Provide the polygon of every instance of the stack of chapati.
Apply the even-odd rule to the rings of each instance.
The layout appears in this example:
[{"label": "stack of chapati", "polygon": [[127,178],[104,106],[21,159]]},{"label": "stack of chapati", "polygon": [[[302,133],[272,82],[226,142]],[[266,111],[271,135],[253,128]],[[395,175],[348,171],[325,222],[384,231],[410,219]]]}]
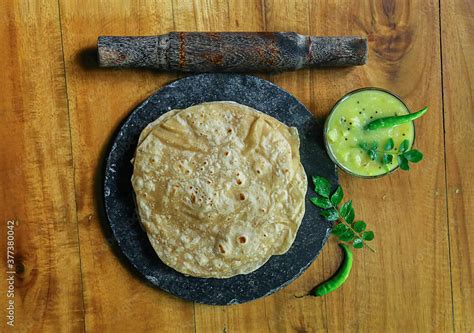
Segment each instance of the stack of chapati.
[{"label": "stack of chapati", "polygon": [[161,260],[167,265],[184,274],[199,277],[228,278],[236,275],[249,273],[261,267],[271,256],[285,253],[294,241],[305,210],[304,201],[307,185],[306,175],[300,161],[298,133],[296,129],[288,127],[272,117],[246,106],[231,102],[213,102],[193,106],[183,110],[170,111],[146,127],[141,134],[135,156],[132,182],[135,192],[139,215],[152,245]]}]

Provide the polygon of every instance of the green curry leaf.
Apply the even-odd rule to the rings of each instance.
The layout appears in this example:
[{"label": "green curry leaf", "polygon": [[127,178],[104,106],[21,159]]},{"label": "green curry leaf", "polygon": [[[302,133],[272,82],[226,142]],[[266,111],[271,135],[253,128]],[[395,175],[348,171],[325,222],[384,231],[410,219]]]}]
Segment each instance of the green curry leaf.
[{"label": "green curry leaf", "polygon": [[330,183],[326,178],[318,176],[314,176],[312,177],[314,185],[315,191],[315,192],[325,198],[329,198],[331,187]]}]

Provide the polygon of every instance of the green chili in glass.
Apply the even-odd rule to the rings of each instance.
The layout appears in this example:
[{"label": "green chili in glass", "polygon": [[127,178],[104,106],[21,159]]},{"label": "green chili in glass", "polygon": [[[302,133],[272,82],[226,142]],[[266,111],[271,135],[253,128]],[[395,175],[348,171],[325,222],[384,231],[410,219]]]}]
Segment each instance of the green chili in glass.
[{"label": "green chili in glass", "polygon": [[372,121],[366,125],[365,130],[374,130],[382,128],[388,128],[397,126],[414,120],[424,115],[427,111],[429,107],[426,107],[421,110],[417,112],[404,115],[400,116],[395,116],[380,118]]}]

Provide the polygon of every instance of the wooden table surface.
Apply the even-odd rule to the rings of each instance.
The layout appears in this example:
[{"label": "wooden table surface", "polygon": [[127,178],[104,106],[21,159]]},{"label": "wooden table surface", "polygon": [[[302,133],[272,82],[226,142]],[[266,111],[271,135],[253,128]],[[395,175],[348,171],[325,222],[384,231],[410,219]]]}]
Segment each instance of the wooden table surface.
[{"label": "wooden table surface", "polygon": [[[168,0],[83,1],[7,0],[0,4],[0,191],[1,250],[7,252],[7,234],[14,231],[14,317],[14,329],[7,325],[8,289],[6,252],[0,262],[0,331],[37,332],[303,332],[336,331],[468,332],[474,330],[474,243],[473,136],[470,131],[474,123],[474,4],[472,0],[363,1],[353,0],[292,1],[288,0],[229,1],[223,0],[190,1]],[[365,86],[379,86],[398,93],[413,110],[429,104],[430,112],[416,123],[416,147],[425,153],[425,160],[408,172],[400,171],[377,180],[363,180],[341,174],[340,180],[357,211],[376,232],[376,254],[366,251],[357,252],[351,277],[340,290],[322,298],[294,298],[333,274],[338,265],[340,254],[335,242],[331,240],[309,270],[292,284],[274,295],[247,304],[222,307],[207,306],[184,301],[149,286],[134,275],[114,252],[114,241],[101,229],[102,211],[100,199],[101,166],[106,147],[118,125],[138,103],[165,84],[185,75],[139,70],[98,69],[94,49],[98,35],[140,35],[158,34],[175,31],[290,31],[315,35],[367,35],[369,40],[369,63],[365,66],[341,69],[307,70],[262,76],[292,93],[318,117],[324,118],[335,101],[348,91]]]}]

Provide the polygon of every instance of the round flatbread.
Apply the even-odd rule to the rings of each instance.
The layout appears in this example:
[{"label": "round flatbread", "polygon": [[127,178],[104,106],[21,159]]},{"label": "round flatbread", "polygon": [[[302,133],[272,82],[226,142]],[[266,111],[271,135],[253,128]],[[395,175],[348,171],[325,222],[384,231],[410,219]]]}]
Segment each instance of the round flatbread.
[{"label": "round flatbread", "polygon": [[286,253],[294,240],[305,211],[304,201],[307,187],[306,175],[300,161],[298,133],[296,129],[288,127],[272,117],[246,106],[231,102],[211,102],[169,112],[145,128],[140,137],[134,160],[134,169],[132,180],[140,219],[157,254],[164,263],[183,274],[199,277],[228,278],[236,275],[249,273],[261,267],[271,256]]}]

